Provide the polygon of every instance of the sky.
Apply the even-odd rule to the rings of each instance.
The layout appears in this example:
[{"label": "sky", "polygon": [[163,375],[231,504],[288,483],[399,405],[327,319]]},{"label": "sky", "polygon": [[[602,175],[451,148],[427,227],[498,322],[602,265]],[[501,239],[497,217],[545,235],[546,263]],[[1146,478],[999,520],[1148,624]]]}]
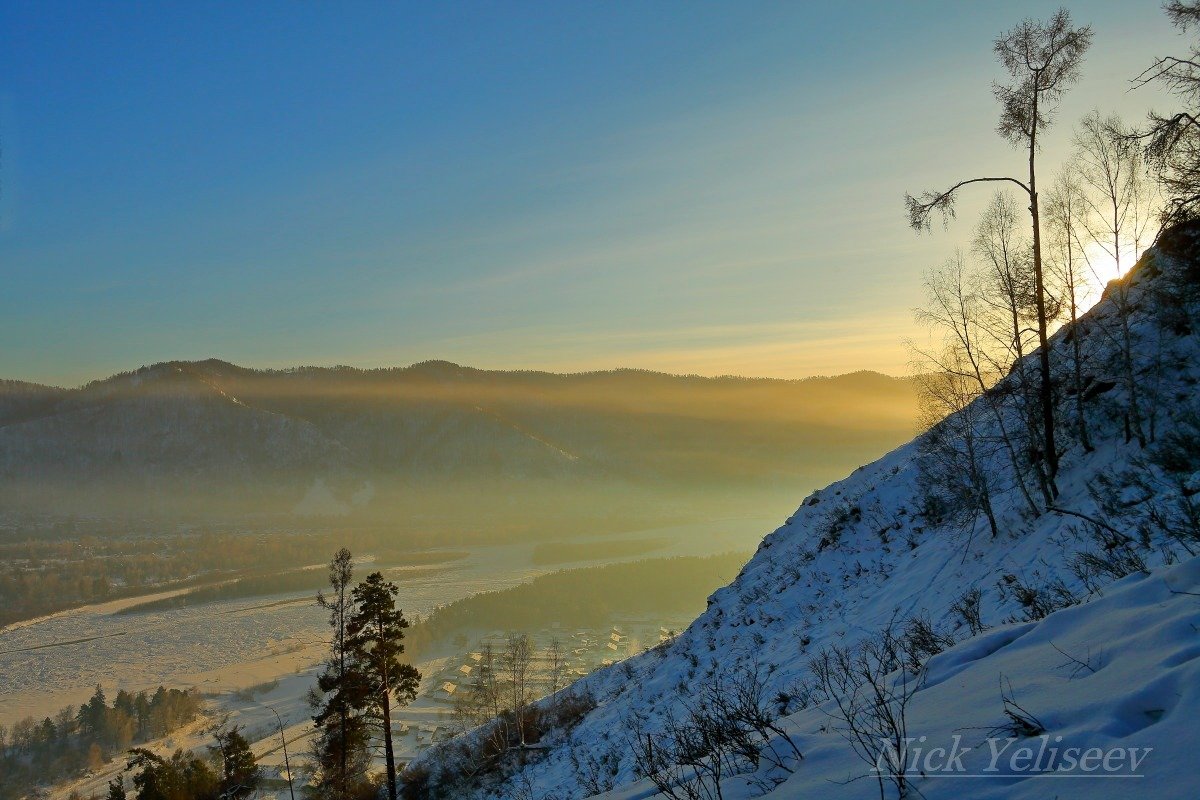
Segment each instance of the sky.
[{"label": "sky", "polygon": [[[987,190],[963,198],[955,225],[920,237],[906,226],[903,195],[979,174],[1020,174],[1023,158],[995,135],[993,38],[1026,16],[1045,18],[1058,6],[1048,3],[571,2],[439,3],[63,3],[52,0],[5,0],[0,9],[0,376],[69,386],[157,361],[215,357],[258,368],[320,363],[394,367],[434,358],[488,368],[573,371],[635,366],[671,372],[796,378],[868,369],[903,375],[924,273],[965,242]],[[1063,102],[1040,159],[1048,176],[1067,154],[1073,124],[1093,107],[1140,121],[1149,107],[1170,108],[1154,90],[1129,91],[1129,81],[1155,57],[1187,47],[1154,1],[1070,2],[1074,19],[1095,29],[1083,79]]]}]

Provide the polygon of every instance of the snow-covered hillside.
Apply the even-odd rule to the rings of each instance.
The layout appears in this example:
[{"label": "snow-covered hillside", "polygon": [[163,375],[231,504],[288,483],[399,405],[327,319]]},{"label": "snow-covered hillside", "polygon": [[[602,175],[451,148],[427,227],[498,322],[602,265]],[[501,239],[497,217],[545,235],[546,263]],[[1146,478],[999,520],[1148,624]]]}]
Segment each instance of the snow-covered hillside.
[{"label": "snow-covered hillside", "polygon": [[[476,731],[428,752],[412,768],[420,793],[465,798],[581,798],[609,791],[614,799],[652,797],[660,791],[643,774],[657,751],[680,754],[667,732],[713,699],[713,688],[730,688],[756,674],[755,691],[795,748],[770,733],[758,741],[760,758],[730,755],[718,791],[710,778],[674,788],[674,797],[879,797],[877,779],[847,741],[850,726],[838,718],[838,692],[813,680],[814,658],[858,651],[890,627],[901,640],[915,629],[932,657],[922,666],[896,669],[860,691],[912,692],[905,718],[908,735],[948,748],[955,733],[976,750],[963,760],[965,771],[984,777],[912,776],[911,787],[928,797],[1193,797],[1200,785],[1191,754],[1200,702],[1200,597],[1180,593],[1200,591],[1200,504],[1200,339],[1197,335],[1200,265],[1194,232],[1178,231],[1159,250],[1148,253],[1128,277],[1134,378],[1147,445],[1129,434],[1128,395],[1121,354],[1121,314],[1107,297],[1073,329],[1060,330],[1050,345],[1060,374],[1058,413],[1062,452],[1057,498],[1047,505],[1030,475],[1018,476],[1000,445],[988,451],[992,503],[999,533],[994,539],[982,514],[953,514],[945,498],[953,491],[929,476],[928,438],[919,438],[806,499],[785,525],[768,535],[736,581],[712,595],[707,612],[676,640],[584,678],[566,692],[592,698],[596,705],[564,729],[548,730],[537,749],[506,755],[480,772]],[[1136,769],[1146,777],[1090,781],[1079,777],[998,777],[987,771],[987,736],[1004,737],[1025,708],[1056,747],[1153,748]],[[969,410],[976,435],[993,443],[1023,424],[1012,398],[1015,374]],[[1072,434],[1076,407],[1067,374],[1073,336],[1080,336],[1088,356],[1083,397],[1094,451],[1086,451]],[[733,745],[707,740],[690,747],[703,779],[706,753]],[[695,767],[660,769],[660,784],[697,775]],[[842,683],[843,708],[853,692],[853,680]],[[971,608],[982,617],[971,631]]]},{"label": "snow-covered hillside", "polygon": [[[1171,568],[1124,578],[1090,602],[1060,610],[1038,622],[1013,623],[981,634],[931,658],[906,713],[913,768],[926,774],[913,782],[926,799],[1087,797],[1096,800],[1136,797],[1194,798],[1199,778],[1194,766],[1195,724],[1200,706],[1200,557]],[[804,755],[803,763],[785,762],[790,774],[763,761],[760,770],[725,781],[724,800],[763,797],[781,799],[821,797],[836,800],[878,796],[875,778],[852,780],[867,768],[847,746],[825,708],[812,708],[787,717],[780,726]],[[1019,738],[1006,729],[1002,691],[1043,726],[1046,732]],[[649,780],[644,780],[604,795],[612,800],[634,800],[658,795]]]}]

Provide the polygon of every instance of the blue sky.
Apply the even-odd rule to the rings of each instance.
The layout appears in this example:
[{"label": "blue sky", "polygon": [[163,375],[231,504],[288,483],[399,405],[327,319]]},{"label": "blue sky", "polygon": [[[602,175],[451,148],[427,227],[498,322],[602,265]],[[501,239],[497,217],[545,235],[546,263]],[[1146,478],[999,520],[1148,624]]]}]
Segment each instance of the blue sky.
[{"label": "blue sky", "polygon": [[[901,374],[923,269],[942,260],[969,235],[971,214],[987,193],[969,199],[952,231],[919,238],[904,226],[902,194],[978,173],[1020,170],[1022,160],[994,134],[992,38],[1025,15],[1046,16],[1057,6],[1043,3],[195,3],[65,3],[10,0],[0,5],[0,376],[70,385],[154,361],[215,356],[257,367],[307,364],[400,365],[435,357],[486,367],[579,370],[631,365],[680,372],[798,377],[868,368]],[[1154,2],[1070,3],[1076,21],[1092,23],[1096,35],[1080,87],[1066,100],[1042,157],[1048,173],[1065,152],[1072,123],[1094,106],[1138,120],[1161,96],[1128,92],[1128,80],[1156,55],[1185,48]]]}]

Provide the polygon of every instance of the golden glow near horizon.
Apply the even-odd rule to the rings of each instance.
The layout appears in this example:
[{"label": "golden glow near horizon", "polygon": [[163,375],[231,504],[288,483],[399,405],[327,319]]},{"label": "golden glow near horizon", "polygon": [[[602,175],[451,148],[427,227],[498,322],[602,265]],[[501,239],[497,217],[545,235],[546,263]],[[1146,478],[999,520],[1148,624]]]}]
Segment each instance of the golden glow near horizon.
[{"label": "golden glow near horizon", "polygon": [[[723,375],[793,379],[870,370],[893,375],[905,375],[909,356],[904,340],[915,331],[909,308],[900,308],[885,314],[854,314],[835,319],[662,327],[632,327],[620,332],[608,330],[573,330],[568,327],[535,326],[443,339],[425,347],[440,358],[481,368],[506,369],[534,369],[568,373],[626,368],[644,369],[674,374]],[[382,350],[363,359],[362,366],[405,362],[406,358],[421,360],[420,353]],[[515,351],[523,354],[518,361],[509,354]]]},{"label": "golden glow near horizon", "polygon": [[1121,246],[1119,264],[1111,246],[1107,248],[1100,244],[1094,242],[1086,246],[1084,256],[1085,265],[1082,282],[1077,291],[1077,302],[1079,314],[1083,314],[1101,300],[1105,289],[1110,282],[1126,275],[1135,263],[1140,255],[1132,245]]},{"label": "golden glow near horizon", "polygon": [[[79,30],[72,59],[54,59],[50,40],[27,36],[0,50],[0,74],[17,116],[0,100],[0,139],[22,143],[4,150],[5,191],[0,194],[0,377],[70,385],[151,363],[214,357],[246,365],[350,364],[372,368],[441,358],[484,368],[536,368],[567,372],[617,367],[791,378],[871,369],[897,375],[908,370],[904,338],[921,335],[910,310],[923,302],[922,274],[970,242],[990,191],[964,194],[956,223],[935,235],[918,236],[906,225],[902,197],[984,169],[1021,175],[1023,158],[995,133],[993,37],[1025,12],[994,8],[979,14],[948,14],[936,4],[880,5],[910,26],[903,37],[887,26],[864,30],[859,9],[797,3],[765,6],[750,15],[731,4],[699,7],[684,16],[645,14],[639,4],[568,5],[533,36],[521,15],[493,8],[446,23],[440,6],[374,5],[369,13],[348,14],[317,4],[259,9],[234,28],[263,42],[252,48],[223,35],[237,16],[173,3],[160,14],[98,6],[65,19],[34,4],[16,4],[15,16],[39,31]],[[1039,166],[1047,179],[1071,155],[1072,126],[1095,107],[1135,122],[1166,100],[1153,87],[1127,92],[1128,80],[1178,36],[1166,16],[1131,3],[1110,3],[1078,13],[1096,32],[1094,53],[1043,137]],[[395,48],[394,30],[406,30],[429,47]],[[858,121],[868,107],[874,118],[901,120],[884,131]],[[111,63],[127,64],[135,82],[112,81]],[[205,104],[162,104],[161,97],[205,96]],[[1113,275],[1101,264],[1088,304]],[[43,102],[50,84],[71,90],[55,103]],[[831,72],[828,53],[858,53]],[[145,43],[170,40],[177,46],[162,54]],[[174,31],[216,31],[176,42]],[[89,35],[101,21],[113,38]],[[90,131],[110,132],[99,147]]]}]

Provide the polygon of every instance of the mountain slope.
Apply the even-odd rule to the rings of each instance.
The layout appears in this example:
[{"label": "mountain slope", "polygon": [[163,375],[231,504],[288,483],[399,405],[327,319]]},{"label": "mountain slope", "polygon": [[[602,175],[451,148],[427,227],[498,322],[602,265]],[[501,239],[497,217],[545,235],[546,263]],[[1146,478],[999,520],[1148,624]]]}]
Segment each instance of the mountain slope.
[{"label": "mountain slope", "polygon": [[677,493],[808,488],[895,445],[910,435],[914,393],[911,382],[870,373],[797,381],[673,376],[629,370],[574,375],[476,370],[443,362],[427,362],[402,369],[300,368],[285,370],[254,370],[212,360],[156,364],[67,391],[5,381],[0,387],[0,502],[32,509],[137,511],[151,505],[180,513],[218,511],[240,515],[354,513],[380,521],[394,518],[400,509],[425,514],[424,497],[485,491],[512,497],[540,484],[541,494],[578,490],[592,506],[622,492],[671,498]]},{"label": "mountain slope", "polygon": [[67,390],[32,383],[10,380],[0,380],[0,426],[38,417],[50,412],[63,397],[68,394]]},{"label": "mountain slope", "polygon": [[[1001,672],[1023,702],[1027,692],[1053,735],[1117,736],[1144,712],[1169,735],[1186,729],[1196,693],[1180,688],[1195,669],[1193,596],[1164,595],[1156,579],[1142,578],[1148,594],[1128,601],[1142,616],[1088,609],[1061,611],[1037,626],[1046,641],[1073,620],[1093,627],[1068,642],[1072,648],[1105,647],[1114,669],[1095,683],[1127,688],[1115,720],[1106,717],[1115,706],[1071,711],[1087,694],[1055,690],[1044,647],[1025,660],[985,654],[1031,629],[1027,621],[1101,594],[1114,577],[1153,569],[1200,552],[1200,515],[1193,497],[1200,487],[1200,340],[1200,256],[1195,229],[1175,231],[1128,276],[1134,375],[1154,441],[1143,449],[1126,431],[1129,399],[1122,373],[1120,314],[1109,296],[1075,328],[1062,330],[1051,341],[1055,364],[1067,365],[1072,336],[1082,336],[1089,355],[1085,394],[1094,452],[1067,437],[1052,511],[1038,502],[1031,477],[1016,473],[999,445],[986,455],[999,534],[993,539],[981,514],[954,514],[955,492],[930,464],[933,436],[925,435],[807,498],[786,524],[766,537],[737,580],[712,596],[708,610],[675,641],[585,678],[569,690],[597,704],[571,726],[545,731],[544,750],[482,771],[482,778],[461,779],[476,769],[480,731],[426,753],[409,773],[429,796],[579,798],[612,787],[615,797],[649,797],[655,793],[643,777],[648,759],[637,743],[650,741],[662,747],[705,690],[731,677],[760,674],[759,695],[788,730],[804,730],[796,746],[814,747],[812,728],[823,726],[821,756],[791,761],[755,788],[725,772],[730,797],[758,796],[783,779],[773,796],[867,796],[878,791],[847,743],[834,733],[838,691],[813,685],[813,657],[878,640],[881,631],[925,622],[940,640],[930,651],[944,648],[948,638],[969,642],[928,664],[925,687],[914,696],[914,724],[929,724],[931,734],[946,734],[947,724],[933,725],[940,708],[959,702],[953,724],[990,727],[1003,723]],[[1013,375],[940,430],[968,422],[979,441],[999,442],[1023,424]],[[965,616],[952,610],[977,588],[983,623],[997,631],[971,640]],[[974,789],[982,796],[1039,796],[1041,785],[1017,789],[1003,782]],[[1180,785],[1182,765],[1157,761],[1162,797]],[[954,658],[977,661],[970,683],[947,684]],[[1063,396],[1057,411],[1062,431],[1072,430],[1073,399]],[[1165,577],[1195,591],[1195,563]],[[1061,796],[1082,796],[1095,788],[1066,782],[1051,788]],[[964,793],[920,778],[920,792]],[[898,669],[885,682],[917,680],[916,673]],[[1130,636],[1131,618],[1149,638]],[[1160,662],[1134,657],[1142,646]],[[1167,631],[1165,643],[1153,640],[1153,630]],[[708,745],[692,743],[692,759]]]},{"label": "mountain slope", "polygon": [[103,468],[108,476],[135,469],[161,476],[182,475],[198,478],[232,477],[243,480],[258,471],[274,469],[334,469],[346,451],[307,422],[247,406],[201,377],[175,367],[163,365],[132,376],[95,386],[78,396],[58,395],[56,404],[34,417],[0,426],[0,472],[15,478],[42,479],[66,475],[79,477]]},{"label": "mountain slope", "polygon": [[[1194,797],[1196,776],[1188,767],[1195,744],[1194,720],[1200,712],[1200,605],[1193,593],[1200,592],[1200,557],[1150,575],[1132,575],[1110,586],[1092,602],[1067,608],[1036,622],[1014,623],[988,632],[932,657],[926,666],[923,687],[915,693],[905,715],[915,754],[913,788],[930,800],[956,800],[963,797],[1041,800],[1046,797],[1124,800],[1131,796]],[[777,800],[816,797],[845,800],[878,795],[874,778],[847,782],[847,777],[864,774],[866,766],[832,728],[829,707],[815,707],[788,716],[779,726],[805,756],[802,763],[789,764],[791,775],[764,762],[760,770],[728,780],[722,790],[725,800],[762,797]],[[1015,739],[1007,729],[1001,692],[1010,692],[1017,703],[1045,727],[1045,733]],[[633,800],[657,795],[650,781],[643,780],[605,795],[609,800]],[[1109,758],[1110,773],[1097,753]]]}]

